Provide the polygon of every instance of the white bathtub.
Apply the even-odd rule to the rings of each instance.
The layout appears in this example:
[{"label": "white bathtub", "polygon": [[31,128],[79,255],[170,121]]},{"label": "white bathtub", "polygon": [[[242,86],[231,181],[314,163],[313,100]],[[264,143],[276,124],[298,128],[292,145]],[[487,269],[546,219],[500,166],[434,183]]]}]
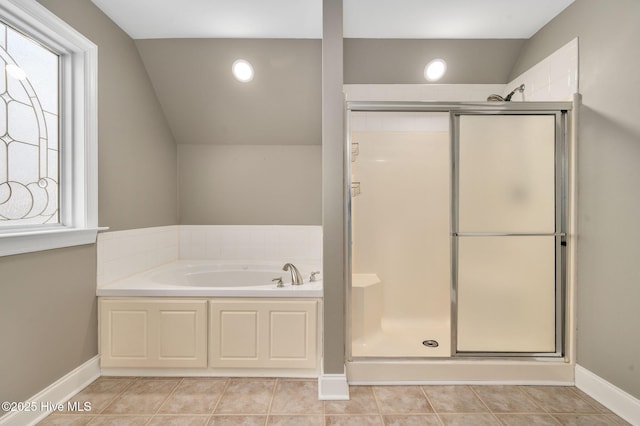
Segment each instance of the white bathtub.
[{"label": "white bathtub", "polygon": [[[136,296],[204,297],[322,297],[322,281],[309,282],[310,271],[319,270],[318,266],[302,263],[295,263],[304,278],[304,285],[292,286],[290,272],[281,270],[284,263],[265,262],[211,261],[200,261],[180,260],[104,285],[97,288],[97,296],[119,296],[123,297]],[[281,276],[285,286],[279,289],[271,279]]]}]

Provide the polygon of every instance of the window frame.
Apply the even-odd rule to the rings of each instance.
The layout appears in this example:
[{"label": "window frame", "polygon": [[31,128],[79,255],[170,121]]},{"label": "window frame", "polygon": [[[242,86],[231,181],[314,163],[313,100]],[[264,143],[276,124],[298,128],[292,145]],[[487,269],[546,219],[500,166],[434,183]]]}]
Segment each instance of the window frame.
[{"label": "window frame", "polygon": [[59,168],[59,225],[37,225],[15,227],[0,227],[0,257],[9,255],[95,243],[98,230],[98,136],[97,91],[98,53],[97,46],[35,0],[5,0],[0,3],[0,15],[5,23],[42,44],[60,55]]}]

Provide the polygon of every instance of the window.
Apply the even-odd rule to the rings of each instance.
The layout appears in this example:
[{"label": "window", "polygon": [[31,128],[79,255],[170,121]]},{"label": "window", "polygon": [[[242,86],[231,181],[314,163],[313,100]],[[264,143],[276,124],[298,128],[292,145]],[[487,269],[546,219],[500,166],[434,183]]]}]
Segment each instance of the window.
[{"label": "window", "polygon": [[59,67],[59,56],[23,34],[0,22],[0,226],[4,227],[37,224],[59,224],[58,173],[59,154],[58,143]]},{"label": "window", "polygon": [[97,92],[97,47],[34,0],[9,0],[0,4],[0,256],[75,245],[94,243],[97,231]]}]

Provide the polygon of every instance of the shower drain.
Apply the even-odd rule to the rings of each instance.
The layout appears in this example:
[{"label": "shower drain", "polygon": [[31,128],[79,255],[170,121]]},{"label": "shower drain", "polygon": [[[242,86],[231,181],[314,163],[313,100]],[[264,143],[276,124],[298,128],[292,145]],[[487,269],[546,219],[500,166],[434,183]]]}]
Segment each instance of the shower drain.
[{"label": "shower drain", "polygon": [[439,346],[439,343],[435,340],[426,340],[422,342],[423,345],[427,347],[434,348]]}]

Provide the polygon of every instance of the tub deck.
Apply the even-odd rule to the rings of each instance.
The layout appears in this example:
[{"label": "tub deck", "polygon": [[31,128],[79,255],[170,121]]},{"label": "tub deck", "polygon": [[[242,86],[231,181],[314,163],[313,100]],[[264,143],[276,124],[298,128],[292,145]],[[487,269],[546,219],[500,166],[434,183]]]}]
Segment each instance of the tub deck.
[{"label": "tub deck", "polygon": [[[276,287],[275,283],[267,283],[263,285],[234,287],[221,287],[193,286],[181,284],[172,284],[161,282],[153,278],[160,274],[172,274],[175,270],[190,266],[200,266],[213,265],[218,268],[241,267],[248,265],[265,265],[258,262],[222,262],[179,260],[101,286],[97,287],[97,296],[116,297],[249,297],[272,298],[317,298],[323,296],[323,288],[322,281],[308,282],[308,276],[305,271],[309,269],[308,265],[300,264],[299,269],[304,273],[305,281],[303,285],[295,286],[288,284],[281,288]],[[283,276],[289,273],[282,271]]]}]

